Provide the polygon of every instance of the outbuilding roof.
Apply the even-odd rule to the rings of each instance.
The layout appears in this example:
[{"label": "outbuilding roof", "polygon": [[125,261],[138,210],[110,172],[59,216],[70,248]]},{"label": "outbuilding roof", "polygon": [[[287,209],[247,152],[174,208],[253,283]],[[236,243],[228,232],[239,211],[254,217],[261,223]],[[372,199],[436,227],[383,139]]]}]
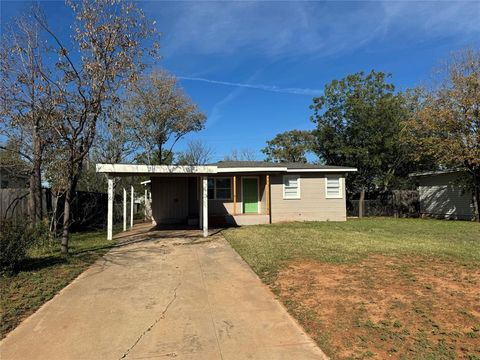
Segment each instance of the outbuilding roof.
[{"label": "outbuilding roof", "polygon": [[412,177],[432,176],[439,175],[453,173],[460,172],[464,172],[467,170],[464,168],[454,168],[450,169],[447,169],[431,171],[421,172],[415,173],[411,173],[407,176]]}]

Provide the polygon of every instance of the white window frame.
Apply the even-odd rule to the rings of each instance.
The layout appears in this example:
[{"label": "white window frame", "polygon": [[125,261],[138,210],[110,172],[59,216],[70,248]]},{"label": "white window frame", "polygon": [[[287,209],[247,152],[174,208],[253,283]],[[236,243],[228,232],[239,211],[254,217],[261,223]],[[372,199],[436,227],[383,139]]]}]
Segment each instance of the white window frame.
[{"label": "white window frame", "polygon": [[[293,200],[297,199],[297,200],[301,198],[301,179],[300,175],[283,175],[283,199],[286,200]],[[297,194],[294,196],[286,196],[285,189],[286,191],[286,183],[287,179],[296,179],[297,181]]]},{"label": "white window frame", "polygon": [[[233,182],[231,177],[212,177],[208,179],[213,179],[214,184],[213,191],[214,195],[212,199],[208,199],[211,200],[220,200],[224,201],[229,200],[233,200]],[[221,198],[217,197],[217,180],[224,180],[226,179],[230,179],[230,194],[229,198]],[[225,188],[220,188],[223,189],[227,189]]]},{"label": "white window frame", "polygon": [[[339,199],[343,198],[344,187],[343,182],[344,182],[344,178],[342,176],[338,175],[329,175],[325,176],[325,198],[330,199]],[[328,179],[338,179],[339,185],[338,190],[339,188],[339,193],[337,194],[328,194]]]}]

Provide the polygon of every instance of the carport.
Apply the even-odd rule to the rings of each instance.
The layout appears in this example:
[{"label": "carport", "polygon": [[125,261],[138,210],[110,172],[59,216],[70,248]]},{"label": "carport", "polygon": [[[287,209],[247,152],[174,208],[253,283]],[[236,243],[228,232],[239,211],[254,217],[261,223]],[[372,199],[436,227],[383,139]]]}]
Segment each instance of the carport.
[{"label": "carport", "polygon": [[[200,186],[199,196],[198,223],[199,227],[203,230],[203,237],[208,237],[208,190],[207,175],[216,173],[216,166],[188,166],[166,165],[146,165],[124,164],[97,164],[96,169],[97,172],[107,174],[108,180],[108,194],[107,239],[112,241],[113,235],[113,221],[114,191],[114,184],[115,178],[122,177],[148,176],[155,177],[193,177],[198,179]],[[126,208],[127,196],[126,191],[124,188],[124,232],[126,229]],[[133,224],[133,211],[131,211],[131,224]],[[133,188],[132,186],[131,195],[133,205]]]},{"label": "carport", "polygon": [[[186,224],[199,227],[203,232],[204,237],[208,237],[209,223],[209,216],[211,224],[216,226],[239,225],[268,224],[272,222],[271,205],[271,175],[281,180],[281,175],[291,171],[284,164],[263,162],[234,162],[222,161],[214,164],[193,166],[187,165],[147,165],[125,164],[97,164],[96,171],[108,175],[108,202],[107,239],[112,240],[112,235],[114,200],[114,184],[115,178],[124,177],[150,177],[150,181],[145,181],[141,184],[150,186],[151,194],[151,202],[147,190],[145,198],[151,206],[152,220],[152,225],[163,225]],[[124,189],[124,231],[126,230],[127,208],[127,191]],[[134,199],[134,191],[132,186],[130,198]],[[133,225],[133,214],[130,218],[131,228]]]}]

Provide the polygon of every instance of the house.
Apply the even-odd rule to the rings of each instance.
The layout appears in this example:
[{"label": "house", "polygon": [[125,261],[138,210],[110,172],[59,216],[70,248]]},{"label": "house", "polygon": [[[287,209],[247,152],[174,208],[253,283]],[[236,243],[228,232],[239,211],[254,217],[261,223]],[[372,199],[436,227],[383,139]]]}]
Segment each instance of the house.
[{"label": "house", "polygon": [[267,224],[288,221],[346,221],[345,181],[347,173],[356,171],[355,168],[294,163],[276,163],[256,161],[222,161],[211,165],[194,166],[162,165],[97,164],[97,172],[106,173],[109,178],[109,230],[108,237],[111,238],[111,209],[113,209],[113,178],[121,176],[150,176],[152,223],[157,224],[198,224],[203,230],[204,236],[208,236],[208,224],[221,225],[229,224],[234,225]]},{"label": "house", "polygon": [[421,216],[426,217],[432,217],[450,219],[457,219],[470,220],[474,218],[474,210],[472,192],[464,186],[461,180],[465,178],[465,171],[461,169],[455,169],[451,170],[444,170],[410,174],[416,181],[419,193],[420,211]]}]

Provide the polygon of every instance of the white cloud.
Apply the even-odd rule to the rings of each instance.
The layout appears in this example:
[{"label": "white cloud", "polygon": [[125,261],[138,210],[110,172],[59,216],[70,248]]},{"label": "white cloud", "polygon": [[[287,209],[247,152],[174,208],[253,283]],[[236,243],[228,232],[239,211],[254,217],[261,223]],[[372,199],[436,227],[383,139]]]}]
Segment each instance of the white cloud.
[{"label": "white cloud", "polygon": [[222,119],[224,107],[231,102],[237,97],[239,96],[244,89],[245,88],[236,88],[236,89],[227,94],[225,97],[214,105],[209,115],[208,116],[207,123],[208,127],[213,125]]},{"label": "white cloud", "polygon": [[447,1],[403,2],[384,2],[380,3],[384,14],[384,24],[386,32],[401,32],[408,38],[413,38],[417,37],[419,41],[431,38],[447,36],[450,37],[466,37],[470,39],[477,39],[480,34],[480,3],[477,1]]},{"label": "white cloud", "polygon": [[178,76],[178,78],[184,80],[204,82],[214,84],[245,88],[257,89],[267,91],[273,92],[293,94],[302,95],[317,96],[321,95],[324,91],[318,89],[304,88],[288,88],[280,87],[273,85],[254,84],[246,83],[240,83],[224,81],[195,77]]},{"label": "white cloud", "polygon": [[[476,39],[480,34],[480,6],[478,2],[437,2],[433,1],[421,2],[300,2],[205,2],[179,2],[169,5],[168,24],[164,39],[164,51],[169,54],[177,52],[215,55],[250,54],[259,54],[273,58],[294,55],[327,55],[340,53],[355,49],[376,39],[392,36],[398,41],[420,42],[437,37],[452,36],[457,37],[460,41]],[[156,2],[149,5],[153,13],[160,11],[165,14],[163,2]]]},{"label": "white cloud", "polygon": [[[217,122],[222,119],[223,111],[224,107],[231,102],[241,94],[245,89],[245,87],[236,87],[233,91],[229,92],[225,97],[214,105],[208,117],[208,126],[214,125]],[[257,70],[254,74],[249,77],[245,83],[248,84],[256,78],[260,74],[262,70]],[[178,78],[182,79],[182,77]],[[187,77],[183,77],[185,79]],[[193,79],[195,78],[190,78]]]}]

